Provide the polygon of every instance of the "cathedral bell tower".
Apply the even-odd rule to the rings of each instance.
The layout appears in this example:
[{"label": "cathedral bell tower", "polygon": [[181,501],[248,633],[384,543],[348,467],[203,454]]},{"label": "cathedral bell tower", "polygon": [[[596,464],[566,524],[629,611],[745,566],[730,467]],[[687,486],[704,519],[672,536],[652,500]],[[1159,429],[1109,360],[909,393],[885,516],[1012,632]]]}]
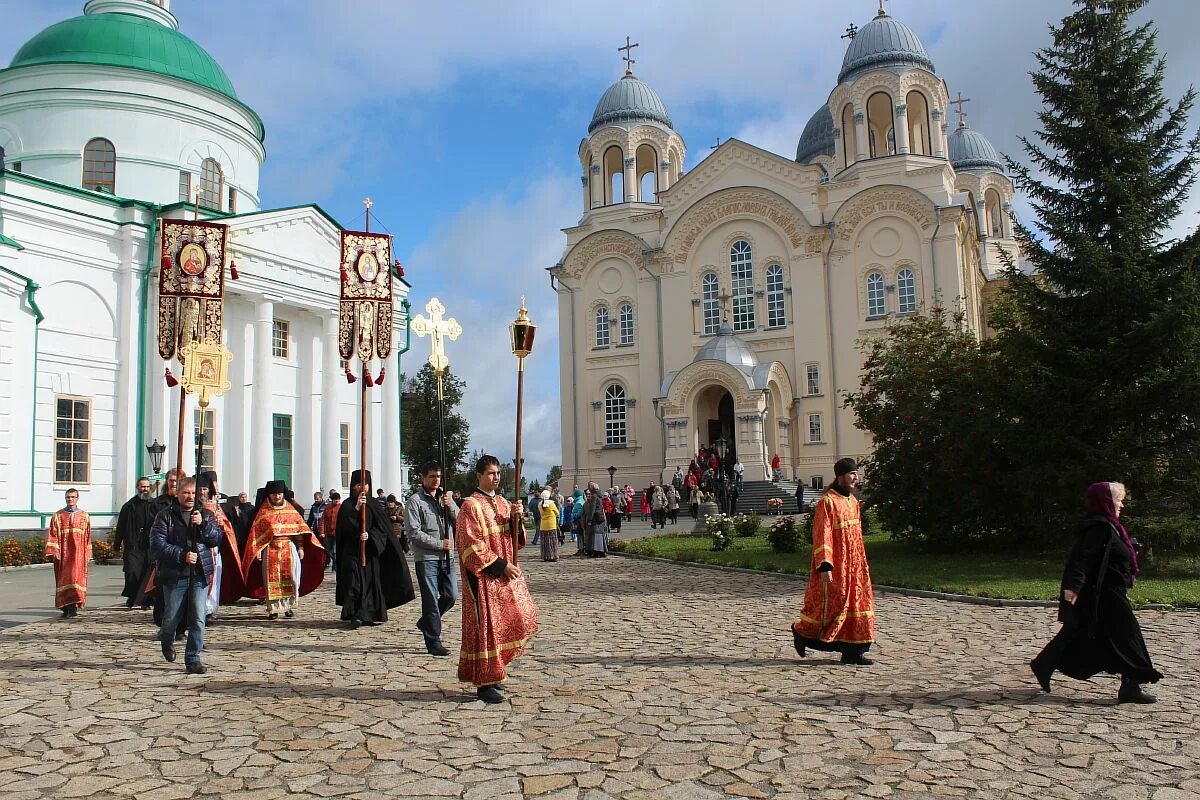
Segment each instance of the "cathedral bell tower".
[{"label": "cathedral bell tower", "polygon": [[623,205],[627,208],[659,202],[657,196],[676,182],[681,175],[686,149],[682,139],[674,129],[662,99],[651,87],[634,76],[632,50],[638,46],[627,38],[625,46],[621,47],[626,65],[625,74],[605,91],[597,104],[585,139],[580,143],[579,154],[582,169],[583,211],[585,217],[602,207]]}]

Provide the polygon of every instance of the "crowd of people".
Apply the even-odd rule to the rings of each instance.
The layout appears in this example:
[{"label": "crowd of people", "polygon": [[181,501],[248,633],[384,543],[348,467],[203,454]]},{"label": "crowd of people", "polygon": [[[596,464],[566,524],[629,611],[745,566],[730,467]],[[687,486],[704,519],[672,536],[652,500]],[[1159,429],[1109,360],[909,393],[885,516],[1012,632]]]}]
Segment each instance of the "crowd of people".
[{"label": "crowd of people", "polygon": [[[126,607],[153,608],[163,658],[174,663],[178,639],[186,637],[184,660],[187,672],[202,674],[206,624],[219,616],[219,608],[246,598],[263,603],[269,621],[296,617],[300,599],[322,584],[326,563],[332,563],[342,620],[350,627],[375,626],[388,620],[388,611],[421,596],[421,614],[416,625],[431,656],[450,655],[442,640],[442,619],[461,600],[462,637],[458,673],[486,704],[502,702],[507,663],[520,654],[537,627],[537,611],[515,556],[524,542],[524,507],[499,495],[500,462],[486,455],[476,465],[477,490],[463,500],[442,489],[440,467],[433,462],[420,467],[420,486],[403,504],[373,487],[370,472],[355,471],[348,499],[317,494],[306,516],[283,481],[267,482],[251,505],[245,492],[234,498],[222,495],[214,471],[183,478],[168,473],[164,493],[152,499],[150,482],[143,478],[119,515],[113,541],[124,557]],[[1096,483],[1086,491],[1088,512],[1067,562],[1060,590],[1061,631],[1029,665],[1041,688],[1049,693],[1054,672],[1085,681],[1102,672],[1121,676],[1118,703],[1153,703],[1143,684],[1159,680],[1126,593],[1139,573],[1138,546],[1120,520],[1126,493],[1121,483]],[[853,459],[843,457],[834,464],[835,478],[812,509],[812,557],[802,610],[791,626],[795,651],[803,659],[810,650],[837,652],[845,665],[870,666],[868,652],[875,639],[873,593],[856,493],[859,468]],[[736,495],[743,472],[701,449],[685,474],[679,468],[671,482],[637,492],[629,485],[602,490],[595,481],[564,496],[555,484],[540,491],[531,508],[542,560],[555,563],[569,535],[577,544],[575,556],[606,557],[609,534],[638,512],[656,528],[675,523],[683,496],[694,509],[707,490]],[[65,492],[66,506],[52,516],[44,554],[54,564],[55,604],[65,618],[75,618],[86,601],[92,527],[75,488]],[[408,560],[417,577],[415,591]]]}]

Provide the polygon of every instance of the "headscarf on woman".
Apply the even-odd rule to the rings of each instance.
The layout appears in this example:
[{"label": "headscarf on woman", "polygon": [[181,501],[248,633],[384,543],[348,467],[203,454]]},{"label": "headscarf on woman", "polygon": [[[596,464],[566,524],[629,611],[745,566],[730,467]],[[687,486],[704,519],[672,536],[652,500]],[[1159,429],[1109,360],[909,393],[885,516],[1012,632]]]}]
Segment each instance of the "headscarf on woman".
[{"label": "headscarf on woman", "polygon": [[1097,482],[1088,487],[1085,494],[1085,505],[1091,511],[1101,515],[1116,529],[1129,552],[1132,578],[1136,578],[1140,571],[1137,554],[1130,537],[1117,512],[1117,502],[1125,497],[1125,488],[1123,484],[1111,482]]}]

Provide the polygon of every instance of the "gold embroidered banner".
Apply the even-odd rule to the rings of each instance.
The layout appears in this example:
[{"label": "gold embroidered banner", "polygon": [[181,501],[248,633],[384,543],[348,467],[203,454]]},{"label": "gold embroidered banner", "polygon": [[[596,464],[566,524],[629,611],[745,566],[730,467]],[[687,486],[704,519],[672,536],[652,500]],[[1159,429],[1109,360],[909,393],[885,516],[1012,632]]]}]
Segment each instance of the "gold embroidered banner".
[{"label": "gold embroidered banner", "polygon": [[391,353],[392,341],[393,279],[390,235],[362,232],[343,231],[341,235],[341,286],[339,310],[339,352],[342,359],[349,359],[357,354],[365,367],[372,358],[386,359]]},{"label": "gold embroidered banner", "polygon": [[224,224],[198,221],[162,220],[162,229],[159,289],[158,348],[161,357],[168,361],[188,344],[206,341],[220,343],[222,336],[224,278],[228,231]]}]

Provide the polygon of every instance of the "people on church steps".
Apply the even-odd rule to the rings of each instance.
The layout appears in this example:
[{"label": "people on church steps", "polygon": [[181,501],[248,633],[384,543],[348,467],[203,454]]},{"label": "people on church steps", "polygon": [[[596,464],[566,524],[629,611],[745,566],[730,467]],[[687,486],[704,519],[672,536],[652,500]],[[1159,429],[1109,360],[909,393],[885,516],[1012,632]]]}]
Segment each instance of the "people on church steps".
[{"label": "people on church steps", "polygon": [[121,507],[114,531],[113,550],[121,553],[124,573],[124,587],[121,594],[125,599],[125,608],[132,608],[142,591],[150,570],[149,533],[158,509],[150,496],[151,484],[148,478],[140,477],[136,484],[136,494]]},{"label": "people on church steps", "polygon": [[475,685],[479,699],[489,704],[504,702],[503,686],[507,665],[524,651],[525,645],[537,630],[537,611],[521,571],[514,561],[514,527],[519,546],[524,544],[523,509],[519,504],[514,508],[497,490],[500,479],[500,463],[496,457],[484,454],[475,465],[478,490],[464,500],[457,519],[456,536],[463,588],[462,609],[462,640],[458,670],[458,679]]},{"label": "people on church steps", "polygon": [[803,658],[807,648],[840,653],[844,664],[867,665],[873,663],[865,655],[874,640],[874,619],[872,587],[863,540],[859,503],[852,493],[858,482],[858,467],[852,458],[842,458],[834,464],[835,479],[816,505],[814,512],[811,566],[802,611],[792,627],[795,650]]},{"label": "people on church steps", "polygon": [[267,601],[268,620],[276,620],[281,613],[287,618],[294,617],[299,598],[308,594],[319,586],[324,576],[325,550],[306,523],[299,508],[288,497],[288,489],[284,481],[272,480],[259,490],[255,515],[242,558],[246,595]]},{"label": "people on church steps", "polygon": [[[415,595],[408,564],[385,507],[371,497],[372,477],[370,471],[355,470],[351,476],[351,492],[339,510],[336,525],[338,560],[335,600],[341,607],[341,619],[352,626],[366,625],[373,626],[388,620],[388,610],[412,601]],[[361,515],[364,505],[366,509],[367,531],[362,532]],[[366,565],[362,563],[363,542],[365,543]]]},{"label": "people on church steps", "polygon": [[79,492],[71,487],[65,493],[65,507],[54,514],[50,522],[44,554],[46,561],[53,563],[56,588],[55,595],[55,607],[61,609],[63,619],[76,617],[79,609],[85,605],[88,580],[88,566],[92,556],[91,527],[89,514],[78,508]]}]

